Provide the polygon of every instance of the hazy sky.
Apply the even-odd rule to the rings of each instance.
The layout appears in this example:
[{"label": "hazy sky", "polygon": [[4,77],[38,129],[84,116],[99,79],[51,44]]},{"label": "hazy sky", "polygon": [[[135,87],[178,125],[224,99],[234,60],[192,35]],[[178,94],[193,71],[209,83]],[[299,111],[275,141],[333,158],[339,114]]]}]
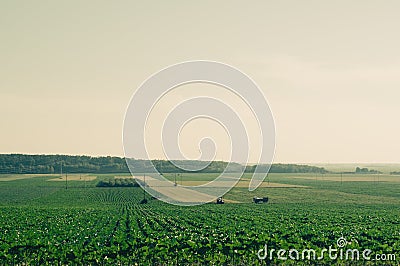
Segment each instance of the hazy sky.
[{"label": "hazy sky", "polygon": [[[0,153],[49,153],[103,155],[123,155],[122,134],[124,112],[134,91],[148,76],[169,65],[188,60],[204,59],[223,62],[238,68],[253,78],[265,94],[275,117],[276,129],[276,162],[400,162],[400,124],[398,119],[400,112],[400,1],[143,1],[11,1],[1,0],[0,5]],[[193,157],[197,149],[197,143],[190,143],[194,132],[213,132],[219,136],[218,129],[210,130],[214,125],[203,122],[197,126],[188,127],[183,145]],[[160,110],[169,106],[174,99],[186,93],[182,91],[164,102]],[[217,153],[217,159],[227,159],[228,153],[222,148]],[[197,87],[190,93],[214,91],[208,87]],[[234,102],[235,97],[216,92],[218,96]],[[157,145],[153,148],[157,158]]]}]

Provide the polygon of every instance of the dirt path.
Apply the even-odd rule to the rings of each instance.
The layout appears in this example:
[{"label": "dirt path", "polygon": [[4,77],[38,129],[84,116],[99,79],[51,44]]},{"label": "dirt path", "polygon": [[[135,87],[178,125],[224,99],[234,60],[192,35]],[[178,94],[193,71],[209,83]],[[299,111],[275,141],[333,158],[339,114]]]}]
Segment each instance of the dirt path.
[{"label": "dirt path", "polygon": [[[258,187],[275,188],[305,188],[308,186],[296,185],[280,183],[264,182]],[[179,182],[177,183],[186,186],[199,186],[207,183],[207,181],[184,181],[182,182],[183,183]],[[244,181],[239,181],[235,186],[235,187],[240,188],[244,188],[249,187],[249,180],[242,180]],[[223,187],[227,187],[229,183],[230,182],[226,182],[222,181],[217,183],[216,186]]]},{"label": "dirt path", "polygon": [[[164,199],[186,203],[203,202],[210,202],[215,201],[217,197],[206,194],[195,190],[190,188],[203,185],[207,183],[206,181],[188,181],[178,182],[176,187],[173,182],[160,181],[150,176],[146,176],[145,180],[147,187],[151,189],[154,193],[157,198]],[[260,187],[275,188],[306,188],[306,186],[263,182]],[[219,181],[213,183],[212,187],[220,191],[225,191],[225,187],[227,189],[231,187],[232,183],[231,181]],[[234,187],[248,188],[250,180],[241,180]],[[141,182],[139,183],[143,183],[143,177],[136,177]],[[214,195],[217,193],[213,193]]]},{"label": "dirt path", "polygon": [[[146,182],[146,186],[153,190],[157,193],[162,194],[158,196],[161,198],[167,198],[173,201],[177,201],[187,203],[191,203],[210,202],[215,200],[216,198],[212,196],[180,186],[180,185],[176,186],[171,182],[160,181],[150,176],[146,176],[145,180]],[[138,179],[143,182],[143,177]]]}]

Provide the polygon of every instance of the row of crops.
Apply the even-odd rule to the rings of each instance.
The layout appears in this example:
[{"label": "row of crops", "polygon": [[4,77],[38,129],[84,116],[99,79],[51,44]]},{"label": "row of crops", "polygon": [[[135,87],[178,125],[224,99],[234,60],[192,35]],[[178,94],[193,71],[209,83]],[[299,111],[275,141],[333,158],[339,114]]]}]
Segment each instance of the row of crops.
[{"label": "row of crops", "polygon": [[[148,204],[138,204],[144,195],[140,188],[91,188],[89,189],[61,190],[44,198],[34,200],[25,206],[0,206],[0,264],[69,264],[114,265],[118,263],[146,265],[204,264],[251,265],[269,263],[258,259],[256,252],[267,244],[271,249],[312,248],[319,250],[330,245],[335,245],[338,238],[345,237],[349,240],[349,248],[368,248],[377,253],[400,253],[400,212],[396,205],[361,205],[350,206],[322,204],[313,206],[294,203],[283,205],[228,204],[222,205],[211,204],[195,207],[182,207],[165,204],[156,200],[149,200]],[[328,258],[322,261],[328,264],[332,263]],[[280,262],[275,258],[273,263]]]}]

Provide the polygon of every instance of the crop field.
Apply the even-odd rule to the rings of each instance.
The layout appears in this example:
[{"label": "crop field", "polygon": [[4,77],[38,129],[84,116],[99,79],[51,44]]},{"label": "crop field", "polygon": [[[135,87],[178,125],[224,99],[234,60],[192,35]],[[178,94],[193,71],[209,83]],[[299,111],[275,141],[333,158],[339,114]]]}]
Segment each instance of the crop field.
[{"label": "crop field", "polygon": [[15,180],[26,179],[41,176],[55,176],[53,175],[47,175],[29,174],[0,174],[0,182],[13,181]]},{"label": "crop field", "polygon": [[[123,176],[116,174],[83,175],[77,175],[69,181],[67,190],[64,182],[47,182],[61,176],[49,175],[34,175],[29,178],[3,177],[9,180],[0,183],[0,265],[156,265],[258,265],[291,264],[400,265],[400,183],[397,177],[374,179],[372,175],[359,176],[362,180],[354,180],[347,176],[302,174],[270,174],[261,187],[250,193],[245,185],[251,176],[246,173],[240,186],[235,187],[224,197],[226,204],[208,204],[191,207],[176,206],[163,203],[146,195],[140,187],[95,187],[98,181]],[[300,258],[282,260],[277,255],[277,250],[306,249],[315,249],[318,256],[324,248],[337,247],[337,241],[340,237],[346,239],[348,249],[371,250],[371,260],[348,260],[339,257],[334,259],[328,257],[304,259]],[[177,182],[207,182],[216,177],[212,174],[183,174],[177,178]],[[255,204],[251,201],[254,196],[270,198],[268,204]],[[271,257],[259,258],[260,251],[264,252],[267,244],[268,251],[276,251]],[[148,200],[148,204],[139,204],[145,195]],[[167,179],[174,180],[175,174],[167,174]],[[268,183],[282,186],[268,186]],[[382,255],[378,261],[376,254]]]},{"label": "crop field", "polygon": [[332,174],[328,175],[317,175],[311,176],[313,175],[305,176],[292,176],[292,178],[304,179],[321,181],[325,181],[348,182],[371,182],[376,184],[380,182],[389,182],[393,183],[400,182],[400,176],[390,175],[381,174],[359,175],[352,174],[346,175],[335,174]]},{"label": "crop field", "polygon": [[66,180],[73,181],[89,181],[96,180],[97,177],[92,175],[84,174],[71,174],[67,176],[59,176],[55,178],[49,179],[46,181],[57,181],[66,182]]}]

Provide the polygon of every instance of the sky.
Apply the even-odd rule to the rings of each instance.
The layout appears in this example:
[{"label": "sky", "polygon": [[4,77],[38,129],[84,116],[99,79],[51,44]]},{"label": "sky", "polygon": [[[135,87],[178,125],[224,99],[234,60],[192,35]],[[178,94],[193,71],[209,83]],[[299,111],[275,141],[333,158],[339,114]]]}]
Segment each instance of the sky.
[{"label": "sky", "polygon": [[[400,163],[400,125],[398,121],[400,92],[400,1],[394,1],[214,1],[15,1],[1,0],[0,8],[0,153],[113,155],[123,156],[122,134],[124,115],[133,93],[149,76],[170,65],[189,60],[212,60],[232,65],[250,76],[262,90],[274,115],[276,132],[275,162],[341,163],[354,162]],[[198,140],[211,131],[220,142],[215,159],[229,160],[229,151],[225,133],[215,124],[204,121],[197,121],[182,132],[182,146],[189,158],[196,158],[198,151]],[[177,91],[165,98],[154,115],[154,129],[161,120],[160,116],[174,106],[175,99],[209,93],[231,103],[245,117],[247,112],[234,96],[210,85],[198,84]],[[163,154],[158,143],[149,144],[154,158],[162,158]],[[249,125],[250,133],[258,130]]]}]

